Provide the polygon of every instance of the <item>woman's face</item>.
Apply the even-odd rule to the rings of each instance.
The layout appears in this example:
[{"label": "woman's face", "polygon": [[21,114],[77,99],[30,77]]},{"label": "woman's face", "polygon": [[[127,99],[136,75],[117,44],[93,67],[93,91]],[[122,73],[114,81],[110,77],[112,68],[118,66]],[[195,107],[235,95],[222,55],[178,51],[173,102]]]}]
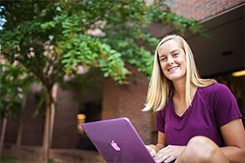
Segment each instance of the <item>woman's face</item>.
[{"label": "woman's face", "polygon": [[168,40],[159,47],[158,51],[159,59],[162,71],[167,78],[173,82],[180,81],[178,80],[184,79],[185,82],[185,80],[187,67],[186,62],[185,53],[183,49],[182,49],[177,41],[173,40]]}]

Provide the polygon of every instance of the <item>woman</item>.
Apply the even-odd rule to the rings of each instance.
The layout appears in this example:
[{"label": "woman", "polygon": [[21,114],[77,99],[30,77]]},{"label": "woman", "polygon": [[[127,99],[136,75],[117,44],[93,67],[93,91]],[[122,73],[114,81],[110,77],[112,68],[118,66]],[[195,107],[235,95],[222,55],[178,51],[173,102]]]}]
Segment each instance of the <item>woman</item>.
[{"label": "woman", "polygon": [[156,48],[153,71],[148,93],[146,106],[143,111],[151,110],[156,111],[156,128],[158,131],[158,143],[155,145],[147,145],[146,147],[157,162],[169,162],[173,161],[178,162],[245,162],[245,133],[241,118],[242,116],[234,97],[227,87],[211,79],[201,79],[197,72],[192,52],[186,41],[181,37],[177,35],[170,35],[163,38]]}]

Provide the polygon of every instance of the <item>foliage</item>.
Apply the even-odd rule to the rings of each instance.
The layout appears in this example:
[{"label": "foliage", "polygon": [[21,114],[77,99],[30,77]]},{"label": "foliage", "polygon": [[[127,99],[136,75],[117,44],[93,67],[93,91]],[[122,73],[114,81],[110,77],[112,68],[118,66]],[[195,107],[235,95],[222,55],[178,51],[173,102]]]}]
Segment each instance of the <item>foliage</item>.
[{"label": "foliage", "polygon": [[[15,61],[17,61],[37,76],[40,81],[45,85],[49,85],[50,88],[59,77],[58,72],[63,69],[62,64],[60,64],[60,56],[57,51],[58,51],[55,45],[55,40],[49,40],[50,32],[55,33],[59,33],[59,30],[55,30],[55,32],[48,30],[44,30],[39,26],[43,23],[52,19],[51,15],[55,15],[55,9],[51,2],[41,1],[40,2],[34,1],[18,1],[13,3],[12,1],[6,1],[3,9],[1,15],[3,15],[7,21],[3,27],[3,31],[1,31],[1,40],[2,50],[4,58],[8,60],[11,64]],[[61,73],[61,76],[65,75]]]},{"label": "foliage", "polygon": [[[19,65],[14,66],[7,63],[5,64],[1,64],[0,67],[1,71],[0,78],[1,85],[0,86],[0,114],[1,118],[10,116],[14,119],[17,119],[22,107],[22,101],[25,95],[27,94],[28,88],[30,85],[35,79],[34,77],[30,76],[29,76],[25,73],[25,69]],[[2,70],[5,69],[4,71]]]},{"label": "foliage", "polygon": [[[54,69],[53,62],[58,60],[57,69],[56,73],[65,66],[66,73],[69,74],[76,71],[78,65],[82,65],[87,68],[94,67],[100,67],[106,77],[110,75],[121,84],[126,77],[130,72],[125,68],[125,62],[130,64],[149,75],[151,72],[151,68],[153,60],[150,49],[145,49],[147,45],[154,46],[158,43],[157,39],[151,36],[147,29],[152,22],[161,22],[169,26],[179,29],[182,34],[187,29],[205,34],[203,28],[193,19],[188,19],[178,16],[171,11],[164,1],[155,1],[150,5],[146,5],[145,0],[136,0],[132,2],[131,0],[87,0],[81,1],[77,0],[55,1],[34,1],[28,0],[15,3],[5,1],[4,7],[1,14],[8,21],[4,26],[4,32],[1,33],[3,39],[1,40],[4,51],[13,55],[5,55],[11,63],[16,60],[20,61],[25,67],[29,67],[38,77],[42,83],[47,84],[46,78],[44,74],[48,74],[50,79],[55,79],[49,82],[50,87],[56,80],[55,72],[49,74],[50,68]],[[48,54],[52,56],[45,55],[45,47],[52,45],[53,47]],[[140,47],[136,44],[135,40],[144,40],[144,45]],[[91,34],[94,30],[102,31],[96,36]],[[20,15],[17,11],[23,12]],[[63,66],[59,61],[62,60]],[[40,74],[39,70],[43,70]],[[19,54],[18,56],[12,54]]]},{"label": "foliage", "polygon": [[[149,75],[151,73],[153,60],[152,52],[145,47],[148,45],[155,47],[159,43],[157,39],[151,36],[147,29],[152,22],[160,22],[178,29],[182,35],[187,28],[195,32],[199,32],[202,34],[206,34],[205,30],[193,19],[187,19],[183,17],[180,17],[170,11],[169,7],[162,1],[155,1],[150,5],[146,5],[145,0],[137,0],[133,1],[129,0],[99,0],[85,0],[82,2],[75,0],[68,0],[66,1],[57,2],[56,5],[60,12],[53,20],[42,24],[42,28],[48,30],[57,28],[61,26],[64,38],[60,42],[60,49],[61,53],[67,53],[63,57],[63,62],[65,65],[65,69],[68,74],[75,70],[77,65],[82,65],[87,68],[93,67],[100,67],[106,77],[110,75],[121,84],[123,84],[127,74],[131,73],[125,68],[125,63],[129,63]],[[136,43],[136,40],[144,40],[144,45],[139,47]],[[93,30],[100,31],[96,34],[93,34]]]},{"label": "foliage", "polygon": [[[41,24],[51,20],[55,16],[57,11],[55,6],[53,2],[43,1],[32,1],[28,0],[26,1],[4,1],[0,4],[4,6],[0,9],[1,20],[5,19],[6,21],[3,26],[3,30],[0,31],[1,47],[2,47],[1,52],[6,64],[14,65],[14,62],[22,71],[16,71],[20,77],[24,74],[28,74],[29,77],[36,77],[36,82],[40,82],[43,86],[45,90],[43,95],[42,95],[35,114],[39,113],[39,110],[45,101],[47,91],[50,92],[55,82],[62,82],[65,74],[63,70],[64,66],[61,62],[62,60],[62,56],[59,52],[58,46],[56,42],[61,35],[60,29],[50,30],[44,30],[41,28]],[[8,94],[15,94],[18,92],[11,85],[1,84],[1,86],[9,90],[11,92],[7,92],[7,96],[12,97],[12,100],[17,100],[15,96],[11,96]],[[6,104],[4,102],[2,108],[6,109],[9,106]],[[50,34],[51,33],[54,35],[56,39],[51,39]],[[8,82],[9,83],[13,82],[11,78]],[[52,96],[49,101],[53,102]],[[29,80],[29,82],[33,82],[35,80]],[[15,82],[18,82],[17,78]],[[20,88],[25,89],[20,86]]]}]

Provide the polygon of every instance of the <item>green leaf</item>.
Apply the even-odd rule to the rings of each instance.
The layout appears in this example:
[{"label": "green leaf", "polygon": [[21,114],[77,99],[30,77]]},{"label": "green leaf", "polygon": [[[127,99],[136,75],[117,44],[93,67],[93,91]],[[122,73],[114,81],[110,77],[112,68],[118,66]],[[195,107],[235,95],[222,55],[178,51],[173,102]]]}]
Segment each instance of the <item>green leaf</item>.
[{"label": "green leaf", "polygon": [[107,77],[111,74],[109,72],[105,72],[104,75],[104,77]]}]

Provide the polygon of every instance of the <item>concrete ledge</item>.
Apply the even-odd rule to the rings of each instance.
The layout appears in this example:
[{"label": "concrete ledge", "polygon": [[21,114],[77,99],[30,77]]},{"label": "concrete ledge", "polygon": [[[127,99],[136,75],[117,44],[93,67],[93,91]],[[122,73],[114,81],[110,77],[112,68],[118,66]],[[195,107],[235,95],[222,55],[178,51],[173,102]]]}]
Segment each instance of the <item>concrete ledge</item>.
[{"label": "concrete ledge", "polygon": [[[79,150],[75,149],[50,149],[50,159],[52,159],[54,163],[60,163],[75,162],[79,163],[80,162],[86,163],[97,162],[105,162],[102,156],[96,151]],[[27,163],[32,162],[38,163],[38,162],[42,163],[42,147],[40,146],[20,146],[18,150],[18,148],[15,144],[11,144],[5,143],[4,146],[2,153],[8,156],[14,157],[15,158],[21,161],[23,161]]]}]

